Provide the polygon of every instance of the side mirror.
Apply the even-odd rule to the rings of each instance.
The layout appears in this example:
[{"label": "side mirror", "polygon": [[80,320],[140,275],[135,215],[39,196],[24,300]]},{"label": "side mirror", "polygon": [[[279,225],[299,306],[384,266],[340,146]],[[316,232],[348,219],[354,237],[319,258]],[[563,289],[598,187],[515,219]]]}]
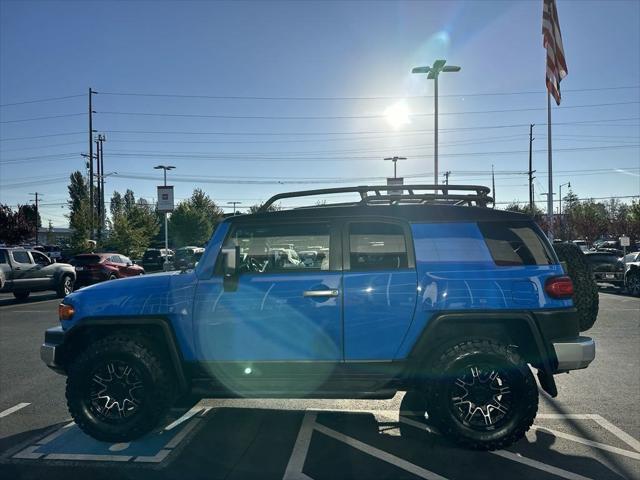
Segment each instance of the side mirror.
[{"label": "side mirror", "polygon": [[240,251],[240,247],[228,247],[221,250],[222,260],[223,285],[224,291],[232,292],[237,290],[238,276],[237,269],[239,265]]}]

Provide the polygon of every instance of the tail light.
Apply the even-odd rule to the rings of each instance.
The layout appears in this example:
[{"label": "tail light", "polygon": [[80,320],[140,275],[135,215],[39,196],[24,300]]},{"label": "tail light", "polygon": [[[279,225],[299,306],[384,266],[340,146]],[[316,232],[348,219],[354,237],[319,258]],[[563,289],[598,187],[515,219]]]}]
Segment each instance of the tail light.
[{"label": "tail light", "polygon": [[545,288],[546,293],[553,298],[560,299],[567,299],[572,297],[574,293],[573,283],[570,277],[566,276],[562,276],[558,277],[554,277],[550,278],[546,281]]}]

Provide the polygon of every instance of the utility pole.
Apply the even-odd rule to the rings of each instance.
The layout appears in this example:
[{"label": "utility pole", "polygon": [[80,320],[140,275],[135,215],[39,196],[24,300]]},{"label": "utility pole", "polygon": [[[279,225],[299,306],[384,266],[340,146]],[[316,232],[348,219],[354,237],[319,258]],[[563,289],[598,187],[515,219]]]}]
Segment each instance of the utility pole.
[{"label": "utility pole", "polygon": [[532,143],[534,139],[532,135],[534,124],[530,124],[529,141],[529,167],[528,171],[529,181],[529,200],[530,214],[533,216],[534,209],[533,180],[534,179],[533,174],[536,171],[532,169]]},{"label": "utility pole", "polygon": [[492,184],[493,202],[493,206],[495,209],[496,196],[495,185],[495,181],[494,166],[492,163]]},{"label": "utility pole", "polygon": [[99,209],[100,215],[99,216],[100,240],[104,232],[105,222],[106,218],[105,205],[105,199],[104,180],[105,176],[104,163],[104,157],[103,144],[106,140],[106,138],[103,134],[98,135],[99,147],[99,153],[98,151],[100,165],[99,166],[101,173],[99,178],[100,186],[99,205]]},{"label": "utility pole", "polygon": [[29,195],[34,195],[35,197],[35,238],[36,246],[39,242],[38,222],[39,214],[39,195],[41,198],[42,194],[38,192],[33,192],[35,193],[29,193]]},{"label": "utility pole", "polygon": [[233,205],[233,214],[235,217],[236,211],[236,205],[243,203],[239,201],[231,201],[226,203],[229,205]]},{"label": "utility pole", "polygon": [[89,88],[88,105],[88,109],[89,129],[88,133],[89,149],[89,162],[90,200],[90,236],[93,240],[94,232],[94,218],[95,202],[93,189],[94,185],[93,157],[93,132],[94,134],[92,116],[94,112],[92,106],[92,95],[97,92],[93,91],[91,87]]},{"label": "utility pole", "polygon": [[96,198],[91,200],[96,204],[97,216],[97,226],[96,230],[97,234],[97,239],[101,241],[102,230],[100,221],[101,215],[100,202],[101,194],[100,183],[103,172],[101,171],[100,164],[100,144],[98,138],[95,139],[96,157],[96,168],[97,172],[96,177]]},{"label": "utility pole", "polygon": [[394,156],[395,157],[390,157],[384,158],[384,161],[391,161],[393,162],[394,170],[394,179],[397,178],[397,161],[400,160],[406,160],[406,157]]},{"label": "utility pole", "polygon": [[449,177],[451,173],[451,171],[445,171],[443,175],[445,178],[445,183],[448,187],[449,183]]}]

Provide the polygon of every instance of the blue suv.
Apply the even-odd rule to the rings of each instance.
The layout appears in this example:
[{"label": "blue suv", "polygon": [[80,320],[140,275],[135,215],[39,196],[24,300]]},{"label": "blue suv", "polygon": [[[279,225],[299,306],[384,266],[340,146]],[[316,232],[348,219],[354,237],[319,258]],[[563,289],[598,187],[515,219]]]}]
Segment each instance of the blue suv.
[{"label": "blue suv", "polygon": [[[66,394],[71,415],[83,431],[98,439],[113,442],[129,441],[153,429],[181,396],[391,399],[399,390],[414,394],[413,410],[424,413],[450,439],[477,450],[503,448],[523,437],[535,418],[538,405],[538,388],[530,367],[535,367],[541,387],[552,396],[557,395],[553,374],[587,367],[596,354],[593,339],[580,336],[571,283],[543,232],[525,215],[488,208],[492,200],[486,187],[417,185],[400,187],[366,186],[284,193],[271,197],[256,214],[227,217],[216,229],[195,269],[118,280],[89,287],[68,295],[59,307],[61,327],[47,330],[40,356],[49,367],[68,376]],[[352,202],[279,210],[271,207],[283,199],[333,194],[360,196]]]}]

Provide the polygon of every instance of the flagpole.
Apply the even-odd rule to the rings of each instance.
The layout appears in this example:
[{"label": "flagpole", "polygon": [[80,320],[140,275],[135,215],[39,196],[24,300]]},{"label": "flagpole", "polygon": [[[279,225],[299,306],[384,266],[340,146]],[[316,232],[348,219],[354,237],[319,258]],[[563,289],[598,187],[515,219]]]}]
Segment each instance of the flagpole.
[{"label": "flagpole", "polygon": [[552,159],[552,138],[551,107],[551,96],[548,88],[547,90],[547,102],[548,116],[547,123],[548,131],[547,135],[548,143],[548,191],[547,200],[548,222],[548,239],[553,242],[554,236],[554,227],[553,204],[553,182]]}]

